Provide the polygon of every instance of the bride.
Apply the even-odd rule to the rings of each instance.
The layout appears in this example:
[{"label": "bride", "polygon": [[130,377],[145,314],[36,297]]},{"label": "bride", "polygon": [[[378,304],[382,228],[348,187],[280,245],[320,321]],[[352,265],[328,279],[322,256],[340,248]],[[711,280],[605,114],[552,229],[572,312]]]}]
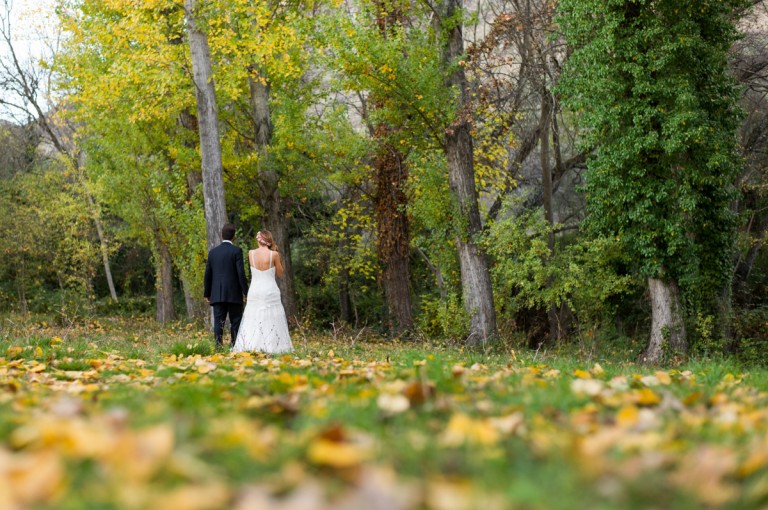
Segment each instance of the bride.
[{"label": "bride", "polygon": [[289,352],[293,349],[289,334],[286,316],[281,301],[281,296],[275,277],[281,277],[284,271],[279,253],[275,250],[272,235],[269,231],[259,231],[257,235],[258,248],[249,251],[248,256],[252,277],[248,292],[246,304],[236,341],[231,352],[255,351],[276,354]]}]

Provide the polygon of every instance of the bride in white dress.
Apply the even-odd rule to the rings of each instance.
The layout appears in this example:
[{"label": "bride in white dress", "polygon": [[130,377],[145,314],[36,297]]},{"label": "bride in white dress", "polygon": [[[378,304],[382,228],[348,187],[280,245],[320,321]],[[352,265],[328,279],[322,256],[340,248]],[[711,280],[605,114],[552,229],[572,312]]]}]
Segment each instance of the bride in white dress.
[{"label": "bride in white dress", "polygon": [[249,251],[248,256],[252,277],[248,292],[246,304],[236,341],[232,352],[254,351],[275,354],[291,352],[293,349],[289,334],[287,320],[281,300],[281,295],[275,278],[283,276],[283,267],[279,253],[273,249],[273,239],[270,231],[260,231],[257,235],[258,248]]}]

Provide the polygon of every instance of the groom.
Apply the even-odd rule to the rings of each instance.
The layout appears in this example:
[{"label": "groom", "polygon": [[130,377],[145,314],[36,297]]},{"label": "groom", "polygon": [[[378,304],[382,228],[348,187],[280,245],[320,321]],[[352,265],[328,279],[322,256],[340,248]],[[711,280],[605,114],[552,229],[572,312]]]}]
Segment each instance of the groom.
[{"label": "groom", "polygon": [[243,313],[243,297],[248,291],[248,284],[245,276],[243,255],[241,249],[233,245],[235,234],[235,227],[231,224],[225,224],[222,228],[221,235],[223,240],[221,244],[209,251],[204,278],[204,296],[207,303],[213,307],[214,323],[214,334],[217,351],[223,347],[222,339],[225,320],[229,316],[231,328],[231,345],[234,345]]}]

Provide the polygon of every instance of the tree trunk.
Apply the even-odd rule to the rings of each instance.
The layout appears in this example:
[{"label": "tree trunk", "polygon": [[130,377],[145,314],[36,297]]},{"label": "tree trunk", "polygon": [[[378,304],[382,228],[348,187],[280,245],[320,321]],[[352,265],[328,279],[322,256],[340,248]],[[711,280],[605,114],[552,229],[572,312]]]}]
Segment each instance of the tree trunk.
[{"label": "tree trunk", "polygon": [[661,362],[666,354],[685,353],[687,349],[685,327],[683,322],[682,311],[679,298],[679,292],[677,283],[649,277],[648,282],[652,312],[651,334],[647,350],[641,357],[640,362],[648,364]]},{"label": "tree trunk", "polygon": [[293,276],[291,248],[288,233],[288,219],[284,211],[276,188],[273,192],[265,195],[266,201],[264,224],[266,229],[272,233],[274,241],[279,248],[284,269],[283,277],[278,280],[277,284],[280,289],[282,303],[287,317],[290,323],[298,322],[296,299]]},{"label": "tree trunk", "polygon": [[259,161],[260,173],[260,202],[264,216],[264,228],[272,233],[275,244],[280,248],[284,271],[284,276],[277,282],[281,292],[281,298],[284,309],[289,322],[298,322],[297,313],[296,295],[293,277],[290,241],[288,233],[289,219],[286,213],[286,201],[281,198],[279,191],[279,177],[269,158],[268,150],[271,143],[272,131],[271,115],[269,105],[269,86],[264,77],[259,75],[253,76],[253,70],[249,80],[251,113],[254,129],[254,136],[260,155]]},{"label": "tree trunk", "polygon": [[[475,236],[481,233],[481,223],[474,177],[472,137],[470,131],[470,117],[466,75],[460,63],[455,66],[448,80],[448,86],[455,87],[459,92],[455,121],[446,129],[444,148],[447,159],[450,189],[458,208],[457,222],[463,223],[456,240],[459,257],[464,307],[470,317],[470,331],[466,341],[470,346],[498,338],[489,266],[486,256],[474,242]],[[443,59],[446,66],[456,63],[464,52],[463,44],[462,25],[452,20],[453,27],[448,34]],[[461,8],[461,0],[445,0],[443,7],[443,19],[454,20]]]},{"label": "tree trunk", "polygon": [[196,297],[192,290],[195,287],[190,283],[189,278],[182,273],[180,277],[185,301],[186,314],[188,319],[192,320],[201,316],[203,308],[202,307],[202,301]]},{"label": "tree trunk", "polygon": [[172,260],[169,248],[165,243],[158,242],[156,256],[156,288],[157,292],[156,307],[157,312],[156,317],[158,322],[164,325],[176,319],[173,303],[173,267]]},{"label": "tree trunk", "polygon": [[[374,171],[374,206],[377,234],[377,255],[383,266],[379,277],[385,294],[387,328],[391,336],[399,336],[412,329],[414,325],[411,307],[410,288],[410,224],[407,212],[408,198],[405,192],[408,176],[408,170],[404,154],[391,142],[396,136],[398,128],[385,122],[373,125],[368,111],[365,120],[377,146],[373,163]],[[408,22],[404,8],[384,0],[374,0],[376,28],[384,39],[391,37]],[[371,111],[381,110],[384,106],[383,97],[370,96]],[[401,58],[408,59],[407,49]]]},{"label": "tree trunk", "polygon": [[21,260],[20,269],[17,273],[16,279],[17,281],[17,290],[22,318],[26,319],[28,312],[28,304],[26,294],[26,289],[25,262],[23,258]]},{"label": "tree trunk", "polygon": [[346,266],[342,266],[339,273],[339,295],[341,320],[349,324],[356,325],[353,314],[349,283],[349,271]]},{"label": "tree trunk", "polygon": [[209,250],[220,242],[220,231],[227,219],[224,193],[222,161],[215,88],[213,79],[210,52],[207,36],[198,26],[195,17],[195,8],[196,0],[185,0],[184,4],[190,50],[192,59],[193,77],[196,92],[197,114],[199,128],[204,204],[206,227],[207,246]]},{"label": "tree trunk", "polygon": [[87,198],[90,206],[100,245],[100,250],[105,273],[111,297],[113,301],[118,302],[116,291],[113,280],[109,258],[108,244],[104,232],[95,202],[90,193],[87,193]]},{"label": "tree trunk", "polygon": [[[550,122],[552,114],[552,99],[546,87],[542,87],[541,94],[541,109],[540,156],[542,179],[543,202],[545,218],[550,228],[547,241],[551,258],[555,255],[555,241],[553,228],[554,222],[552,175],[550,165],[549,143],[550,131]],[[557,341],[563,337],[563,328],[558,308],[554,303],[549,306],[547,313],[549,326],[550,341]],[[548,287],[553,284],[551,276],[547,283]]]},{"label": "tree trunk", "polygon": [[[100,212],[95,200],[85,185],[86,189],[84,190],[88,204],[88,209],[95,226],[99,242],[103,265],[112,301],[118,302],[116,291],[113,281],[109,256],[108,244],[100,218]],[[86,161],[86,155],[84,151],[78,150],[76,157],[70,159],[77,169],[78,173],[81,177],[81,181],[84,185],[86,180],[84,172]]]},{"label": "tree trunk", "polygon": [[403,155],[386,141],[389,129],[385,126],[380,126],[376,131],[381,144],[381,152],[374,162],[376,191],[374,196],[377,231],[377,249],[379,260],[383,262],[382,280],[387,308],[388,329],[392,335],[397,336],[413,328],[410,293],[410,227],[407,213],[405,209],[408,201],[404,188],[408,177]]}]

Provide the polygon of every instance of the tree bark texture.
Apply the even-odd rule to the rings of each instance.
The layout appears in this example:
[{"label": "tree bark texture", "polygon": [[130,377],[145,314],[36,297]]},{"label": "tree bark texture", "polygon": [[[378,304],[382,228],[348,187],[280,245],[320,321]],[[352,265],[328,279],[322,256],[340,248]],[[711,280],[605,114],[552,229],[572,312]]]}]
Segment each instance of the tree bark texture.
[{"label": "tree bark texture", "polygon": [[156,301],[157,321],[163,325],[176,319],[173,303],[173,264],[171,254],[169,248],[165,243],[159,242],[156,248],[157,252],[155,256],[156,260],[156,283],[157,297]]},{"label": "tree bark texture", "polygon": [[268,152],[272,136],[272,125],[269,104],[269,86],[263,76],[258,75],[249,77],[251,115],[253,123],[254,137],[260,155],[259,162],[260,193],[259,198],[264,217],[264,228],[272,233],[274,241],[280,250],[285,275],[276,282],[281,292],[281,300],[289,322],[297,322],[297,301],[293,276],[290,242],[288,233],[289,219],[286,213],[286,201],[279,194],[279,175],[271,163]]},{"label": "tree bark texture", "polygon": [[196,0],[185,0],[185,14],[187,25],[187,32],[192,60],[193,76],[196,92],[197,114],[199,125],[199,131],[206,230],[207,244],[208,249],[215,247],[220,241],[220,231],[227,219],[224,193],[222,161],[215,87],[213,79],[210,52],[207,35],[198,26],[195,16]]},{"label": "tree bark texture", "polygon": [[381,279],[383,284],[387,309],[388,328],[391,334],[396,336],[412,329],[414,324],[411,307],[410,290],[410,227],[406,207],[408,199],[404,189],[408,177],[406,164],[403,155],[395,148],[384,140],[387,134],[388,128],[381,125],[377,130],[380,141],[380,152],[374,163],[376,192],[374,197],[377,232],[377,246],[378,258],[383,264]]},{"label": "tree bark texture", "polygon": [[641,357],[641,362],[650,364],[661,362],[667,353],[683,353],[687,350],[685,326],[683,320],[678,288],[677,283],[649,277],[648,282],[652,312],[651,334],[647,350]]},{"label": "tree bark texture", "polygon": [[[482,230],[474,177],[472,137],[470,131],[470,117],[466,75],[462,66],[458,64],[448,78],[448,85],[457,89],[459,94],[454,122],[445,131],[444,150],[447,158],[449,185],[458,209],[458,221],[463,223],[456,240],[459,257],[464,307],[470,317],[470,331],[466,341],[470,346],[497,338],[498,334],[488,260],[484,252],[475,244],[474,239]],[[445,0],[442,11],[444,19],[456,24],[449,31],[444,50],[444,63],[448,65],[459,60],[464,51],[462,25],[454,20],[461,7],[461,0]]]}]

